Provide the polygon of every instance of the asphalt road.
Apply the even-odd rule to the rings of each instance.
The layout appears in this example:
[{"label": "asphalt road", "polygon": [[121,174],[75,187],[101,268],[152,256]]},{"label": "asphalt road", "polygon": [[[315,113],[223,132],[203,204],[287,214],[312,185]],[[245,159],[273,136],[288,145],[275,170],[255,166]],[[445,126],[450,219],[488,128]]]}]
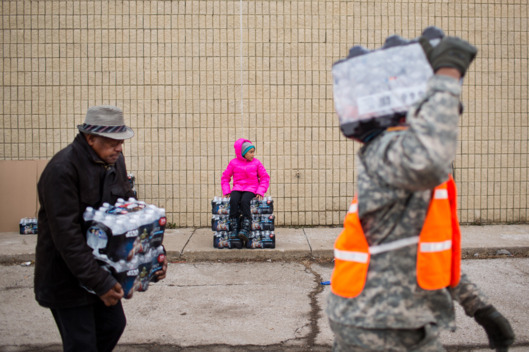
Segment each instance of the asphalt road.
[{"label": "asphalt road", "polygon": [[[148,291],[135,293],[134,297],[123,302],[129,323],[115,352],[166,351],[211,351],[215,352],[236,351],[284,351],[289,352],[312,351],[331,351],[332,337],[324,311],[329,288],[320,282],[329,280],[333,265],[309,260],[288,262],[271,260],[256,262],[218,262],[170,263],[167,279],[148,287]],[[0,351],[12,352],[29,351],[61,351],[59,334],[49,311],[41,307],[33,300],[33,267],[31,263],[0,266]],[[463,260],[463,269],[510,321],[518,337],[511,351],[520,352],[529,350],[529,258]],[[488,351],[485,332],[471,319],[465,316],[460,307],[456,310],[458,330],[454,333],[443,333],[441,339],[449,351]]]}]

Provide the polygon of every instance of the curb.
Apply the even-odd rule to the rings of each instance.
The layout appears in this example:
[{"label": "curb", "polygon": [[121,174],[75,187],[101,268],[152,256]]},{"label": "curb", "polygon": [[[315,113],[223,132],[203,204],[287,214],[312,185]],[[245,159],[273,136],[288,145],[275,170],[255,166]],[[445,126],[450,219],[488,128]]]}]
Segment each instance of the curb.
[{"label": "curb", "polygon": [[[167,255],[168,261],[172,263],[187,262],[210,262],[214,261],[223,262],[248,262],[279,261],[288,262],[305,260],[331,263],[334,259],[332,250],[321,250],[310,252],[303,250],[294,250],[284,251],[275,249],[267,249],[263,250],[257,249],[248,250],[242,249],[218,249],[216,250],[198,252],[200,251],[182,253],[178,251],[167,251]],[[462,249],[462,260],[488,259],[529,258],[529,247],[491,247],[489,248],[466,248]],[[28,253],[26,254],[6,254],[0,255],[0,265],[15,265],[29,262],[34,264],[35,258],[35,253]]]},{"label": "curb", "polygon": [[[176,251],[168,251],[167,255],[169,262],[185,262],[232,261],[253,261],[257,262],[264,261],[282,261],[286,262],[307,260],[321,262],[333,262],[334,258],[333,250],[322,250],[314,251],[310,253],[303,250],[296,251],[260,250],[254,249],[250,250],[220,249],[216,251],[198,252],[190,253],[188,252],[183,254]],[[487,248],[463,248],[461,254],[462,260],[489,259],[524,258],[529,258],[529,247],[491,247]]]}]

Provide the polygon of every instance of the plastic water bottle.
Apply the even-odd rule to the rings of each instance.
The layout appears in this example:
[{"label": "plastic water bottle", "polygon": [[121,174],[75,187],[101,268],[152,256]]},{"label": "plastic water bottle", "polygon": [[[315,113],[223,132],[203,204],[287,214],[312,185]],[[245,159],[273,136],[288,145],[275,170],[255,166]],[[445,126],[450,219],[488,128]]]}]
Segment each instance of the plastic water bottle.
[{"label": "plastic water bottle", "polygon": [[102,223],[105,216],[105,214],[104,212],[100,210],[96,210],[94,214],[94,218],[93,219],[94,221]]},{"label": "plastic water bottle", "polygon": [[140,227],[146,225],[147,225],[148,221],[148,217],[145,211],[146,210],[141,210],[143,211],[138,212],[138,227]]},{"label": "plastic water bottle", "polygon": [[87,207],[85,210],[84,215],[83,213],[83,218],[86,222],[91,221],[94,219],[95,214],[95,210],[91,207]]},{"label": "plastic water bottle", "polygon": [[153,254],[151,271],[150,280],[155,280],[155,278],[154,273],[158,271],[163,269],[163,266],[165,258],[165,254],[164,247],[160,245],[156,248],[154,250]]},{"label": "plastic water bottle", "polygon": [[114,228],[112,229],[113,235],[114,236],[116,236],[124,234],[127,232],[127,227],[125,221],[120,217],[114,221]]},{"label": "plastic water bottle", "polygon": [[115,225],[115,217],[107,214],[105,216],[103,220],[103,224],[107,226],[112,232],[113,233],[114,233]]},{"label": "plastic water bottle", "polygon": [[252,219],[251,228],[253,230],[260,230],[262,229],[261,218],[259,215],[252,215]]},{"label": "plastic water bottle", "polygon": [[95,211],[93,220],[95,224],[96,225],[100,224],[103,225],[104,220],[105,216],[105,213],[99,210],[98,210],[96,211]]},{"label": "plastic water bottle", "polygon": [[222,199],[221,197],[215,196],[212,201],[212,213],[215,214],[216,214],[217,211],[220,203],[221,203]]},{"label": "plastic water bottle", "polygon": [[115,268],[117,272],[121,272],[128,271],[129,269],[129,265],[125,260],[121,259],[116,263]]},{"label": "plastic water bottle", "polygon": [[139,256],[134,256],[128,264],[129,265],[129,269],[134,269],[138,268],[138,267],[140,263]]},{"label": "plastic water bottle", "polygon": [[149,271],[152,264],[153,258],[155,255],[155,249],[151,248],[149,248],[149,250],[143,255],[142,262],[148,266],[149,269]]},{"label": "plastic water bottle", "polygon": [[87,245],[93,249],[93,253],[98,259],[101,255],[99,250],[106,248],[108,241],[108,236],[104,228],[100,224],[91,227],[87,233]]},{"label": "plastic water bottle", "polygon": [[155,210],[151,207],[149,207],[146,211],[148,222],[150,224],[151,224],[157,220],[157,214],[156,210]]},{"label": "plastic water bottle", "polygon": [[128,216],[127,221],[128,225],[126,227],[126,231],[128,232],[137,229],[139,226],[139,217],[136,213],[132,213]]}]

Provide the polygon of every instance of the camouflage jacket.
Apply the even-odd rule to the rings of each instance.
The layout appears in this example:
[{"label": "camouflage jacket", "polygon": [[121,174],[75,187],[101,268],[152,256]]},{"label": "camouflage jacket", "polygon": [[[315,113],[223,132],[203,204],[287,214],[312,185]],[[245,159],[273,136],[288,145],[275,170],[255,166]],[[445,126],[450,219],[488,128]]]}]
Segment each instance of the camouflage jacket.
[{"label": "camouflage jacket", "polygon": [[[357,181],[358,213],[368,242],[371,246],[419,235],[425,218],[433,187],[447,180],[456,153],[459,112],[459,99],[461,88],[457,80],[444,76],[434,76],[429,81],[426,95],[407,115],[408,130],[386,131],[362,147],[358,154],[358,177]],[[368,328],[417,328],[433,322],[454,328],[454,314],[453,299],[460,302],[468,315],[473,316],[475,310],[488,303],[473,283],[464,275],[456,288],[431,291],[422,290],[417,284],[415,270],[417,245],[412,245],[397,250],[372,255],[365,287],[358,297],[351,299],[342,298],[331,293],[328,299],[327,313],[330,319],[339,323]]]}]

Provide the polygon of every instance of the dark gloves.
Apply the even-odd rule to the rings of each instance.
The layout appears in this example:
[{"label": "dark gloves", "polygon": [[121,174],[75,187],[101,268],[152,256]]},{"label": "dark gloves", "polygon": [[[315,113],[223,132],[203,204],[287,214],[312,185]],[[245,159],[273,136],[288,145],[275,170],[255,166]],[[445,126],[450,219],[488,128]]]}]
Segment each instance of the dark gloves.
[{"label": "dark gloves", "polygon": [[456,68],[464,77],[466,71],[477,54],[477,49],[467,42],[457,37],[444,37],[434,48],[432,46],[427,38],[423,36],[419,40],[420,43],[435,73],[439,68],[446,67]]},{"label": "dark gloves", "polygon": [[514,341],[515,336],[510,324],[506,318],[502,314],[498,312],[494,306],[491,305],[477,310],[473,318],[484,328],[488,336],[490,349],[494,349],[498,352],[507,352],[509,347]]}]

